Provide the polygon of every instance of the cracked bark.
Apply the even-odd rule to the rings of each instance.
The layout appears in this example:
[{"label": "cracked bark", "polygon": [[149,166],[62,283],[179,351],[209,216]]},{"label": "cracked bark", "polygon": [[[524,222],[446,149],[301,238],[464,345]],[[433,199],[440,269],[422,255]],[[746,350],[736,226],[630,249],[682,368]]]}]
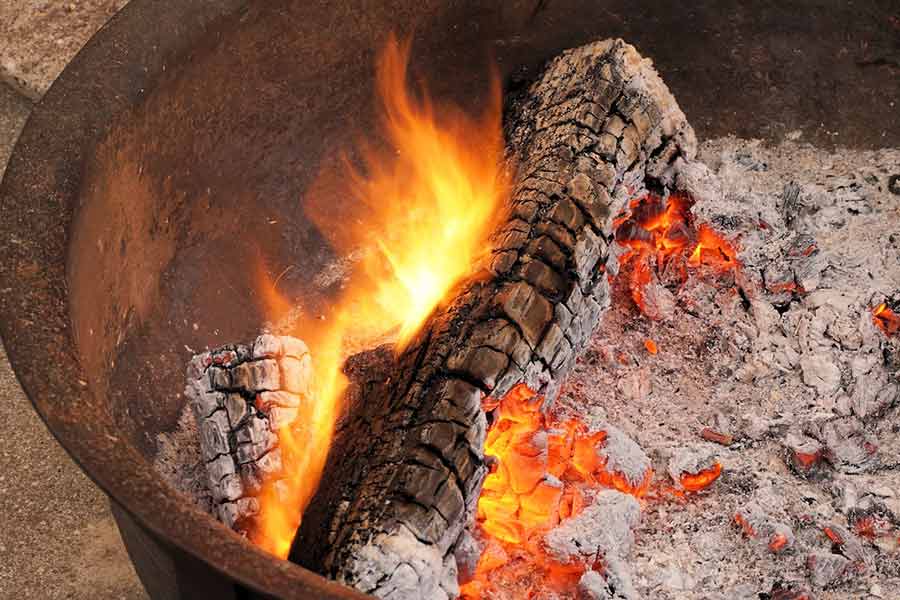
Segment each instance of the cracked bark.
[{"label": "cracked bark", "polygon": [[194,356],[188,366],[185,392],[199,427],[201,447],[214,509],[222,522],[239,533],[249,533],[260,507],[257,497],[264,480],[274,482],[275,490],[290,470],[290,461],[279,446],[279,430],[294,423],[301,408],[309,402],[312,377],[312,364],[306,344],[294,338],[263,334],[251,344],[228,345]]},{"label": "cracked bark", "polygon": [[508,220],[495,231],[493,255],[481,274],[459,287],[451,304],[435,311],[413,342],[400,354],[388,372],[359,387],[337,434],[320,488],[304,518],[290,555],[293,561],[381,598],[453,598],[458,594],[454,545],[472,518],[486,471],[483,449],[487,421],[480,404],[485,396],[500,398],[521,381],[553,401],[567,372],[595,329],[609,301],[608,278],[618,270],[611,222],[629,200],[648,187],[663,193],[673,185],[679,162],[693,157],[697,141],[681,110],[650,64],[622,40],[607,40],[564,52],[549,64],[537,81],[510,105],[506,128],[510,157],[517,168]]}]

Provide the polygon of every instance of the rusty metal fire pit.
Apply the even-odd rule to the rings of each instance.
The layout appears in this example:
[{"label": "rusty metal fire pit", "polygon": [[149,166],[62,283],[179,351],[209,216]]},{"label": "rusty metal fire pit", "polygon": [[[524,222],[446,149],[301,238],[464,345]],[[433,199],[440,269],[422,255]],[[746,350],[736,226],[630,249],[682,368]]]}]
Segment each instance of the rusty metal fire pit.
[{"label": "rusty metal fire pit", "polygon": [[[839,65],[829,77],[814,73],[821,31],[834,32],[842,16],[821,17],[763,4],[755,11],[710,2],[687,13],[576,1],[339,3],[135,0],[88,44],[36,108],[13,155],[0,194],[0,331],[18,377],[51,431],[110,498],[122,534],[143,583],[154,598],[355,598],[361,595],[298,566],[274,559],[224,528],[168,487],[151,469],[158,434],[172,429],[183,407],[181,366],[189,350],[255,335],[265,315],[254,272],[295,263],[281,284],[297,293],[335,256],[297,206],[305,188],[328,167],[321,158],[347,147],[369,128],[373,54],[391,31],[414,34],[413,62],[433,73],[434,95],[477,107],[487,72],[477,67],[493,54],[510,89],[529,81],[540,65],[563,49],[604,37],[627,36],[653,58],[702,136],[732,133],[760,136],[815,125],[830,118],[834,129],[863,132],[848,140],[864,146],[880,143],[873,123],[890,123],[885,91],[878,91],[877,74],[854,74],[858,86],[832,102],[804,102],[807,87],[849,78]],[[759,40],[772,56],[790,51],[778,44],[788,26],[805,31],[809,54],[780,71],[798,91],[772,96],[770,79],[753,77],[759,66],[729,52],[736,34]],[[329,289],[307,301],[328,311]],[[687,34],[699,26],[730,35]],[[841,111],[866,101],[872,111]],[[774,129],[764,114],[778,114],[782,122]],[[869,15],[862,15],[858,29],[870,31]]]}]

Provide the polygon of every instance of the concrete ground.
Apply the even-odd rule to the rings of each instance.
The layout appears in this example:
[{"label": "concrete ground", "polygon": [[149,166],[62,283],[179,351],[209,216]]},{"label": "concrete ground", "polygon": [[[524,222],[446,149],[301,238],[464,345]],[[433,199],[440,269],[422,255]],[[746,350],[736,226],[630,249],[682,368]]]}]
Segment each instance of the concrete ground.
[{"label": "concrete ground", "polygon": [[[131,565],[104,496],[55,441],[27,400],[7,362],[5,350],[0,346],[0,531],[0,599],[143,599],[147,597]],[[32,107],[84,42],[125,2],[121,0],[97,0],[62,2],[39,0],[0,0],[0,176]]]}]

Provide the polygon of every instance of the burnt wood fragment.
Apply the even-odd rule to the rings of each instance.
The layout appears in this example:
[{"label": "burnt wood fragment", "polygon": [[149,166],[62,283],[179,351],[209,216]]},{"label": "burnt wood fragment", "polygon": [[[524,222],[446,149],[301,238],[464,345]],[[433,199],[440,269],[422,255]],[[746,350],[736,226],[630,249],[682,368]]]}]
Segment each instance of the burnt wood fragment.
[{"label": "burnt wood fragment", "polygon": [[263,483],[274,485],[277,491],[278,482],[288,475],[290,466],[279,445],[279,430],[295,422],[302,403],[310,403],[310,388],[312,381],[312,363],[306,344],[294,338],[263,334],[251,344],[228,345],[194,356],[188,366],[186,392],[199,429],[209,488],[219,519],[230,528],[246,533],[253,528],[253,520],[260,508],[257,496]]},{"label": "burnt wood fragment", "polygon": [[517,169],[508,218],[496,231],[493,256],[479,276],[461,286],[449,304],[436,310],[412,342],[399,354],[389,376],[373,382],[339,426],[320,488],[305,515],[289,558],[366,593],[385,598],[454,598],[458,594],[455,546],[472,518],[487,469],[483,449],[487,421],[481,403],[488,395],[498,399],[522,381],[552,401],[578,353],[583,349],[609,303],[608,273],[617,272],[616,253],[611,251],[614,216],[648,187],[663,193],[673,184],[679,163],[694,156],[696,141],[691,127],[649,61],[622,40],[606,40],[565,52],[550,63],[532,87],[510,107],[506,128],[511,160]]}]

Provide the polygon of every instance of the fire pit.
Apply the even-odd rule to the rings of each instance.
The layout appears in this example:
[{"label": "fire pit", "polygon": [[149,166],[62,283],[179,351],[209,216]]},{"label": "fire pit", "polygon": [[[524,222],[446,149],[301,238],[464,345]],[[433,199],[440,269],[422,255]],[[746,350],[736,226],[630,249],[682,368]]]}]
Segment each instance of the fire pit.
[{"label": "fire pit", "polygon": [[[303,296],[303,312],[330,322],[343,283],[330,229],[318,230],[297,205],[315,181],[320,198],[341,183],[336,153],[353,153],[354,137],[377,129],[368,112],[374,51],[394,28],[417,30],[413,66],[432,74],[433,94],[475,110],[489,104],[485,49],[494,49],[510,98],[539,92],[543,64],[563,51],[604,37],[606,13],[588,5],[384,6],[362,14],[347,6],[173,4],[161,14],[137,2],[79,57],[35,113],[11,163],[3,194],[3,333],[14,367],[51,429],[112,498],[118,521],[142,579],[154,597],[219,596],[356,597],[360,594],[272,556],[233,534],[155,474],[185,416],[183,364],[203,347],[254,339],[279,298]],[[563,573],[586,593],[627,595],[632,584],[625,558],[638,517],[632,495],[682,499],[722,477],[722,464],[705,448],[666,446],[671,456],[648,456],[617,424],[621,405],[601,396],[610,414],[582,415],[595,373],[574,363],[577,354],[615,374],[609,385],[639,405],[652,387],[669,389],[641,364],[648,355],[669,370],[684,358],[667,344],[697,345],[689,319],[736,331],[706,339],[709,344],[747,344],[747,326],[756,332],[735,388],[767,380],[759,360],[798,372],[818,403],[843,419],[818,418],[812,409],[797,423],[749,423],[744,438],[728,414],[701,429],[704,440],[726,446],[778,437],[791,469],[805,478],[894,468],[878,453],[874,417],[887,415],[896,402],[895,291],[881,285],[893,272],[869,269],[883,291],[849,303],[865,312],[849,327],[833,298],[815,292],[826,272],[849,265],[822,259],[818,244],[844,248],[824,234],[808,189],[785,187],[781,206],[760,205],[759,214],[729,205],[703,169],[669,170],[679,158],[691,159],[695,143],[682,114],[655,75],[619,42],[564,56],[560,73],[596,63],[595,82],[643,81],[616,106],[622,127],[611,120],[610,106],[573,115],[597,137],[596,178],[575,170],[581,151],[559,155],[567,181],[519,182],[512,192],[522,210],[513,219],[545,225],[548,242],[521,250],[513,220],[490,272],[504,285],[478,284],[446,306],[448,324],[471,313],[508,320],[508,328],[462,326],[463,337],[483,342],[461,347],[440,327],[408,342],[409,377],[433,355],[447,361],[440,390],[405,382],[403,393],[381,390],[390,403],[427,413],[441,397],[453,403],[470,396],[453,426],[487,427],[479,402],[497,390],[487,442],[475,435],[471,469],[419,460],[426,471],[452,470],[459,486],[481,486],[483,450],[499,454],[497,433],[558,393],[565,372],[575,371],[557,415],[533,416],[526,435],[570,433],[546,445],[573,454],[574,476],[557,462],[535,466],[543,509],[553,499],[557,517],[574,519],[569,529],[547,533],[552,557],[571,561],[581,528],[612,513],[611,542],[584,541],[607,549],[601,557],[579,557],[579,573]],[[385,596],[380,563],[369,552],[388,548],[358,533],[389,518],[407,523],[418,543],[437,547],[434,585],[450,594],[456,584],[447,556],[464,565],[460,532],[475,513],[476,488],[423,510],[414,488],[405,506],[382,510],[401,490],[390,483],[361,504],[355,500],[382,485],[378,469],[354,475],[355,465],[376,456],[391,464],[399,450],[361,443],[353,434],[392,415],[377,407],[359,423],[342,429],[336,442],[350,460],[332,459],[291,559],[365,590]],[[892,518],[883,501],[858,499],[843,485],[855,532],[834,522],[802,528],[752,494],[727,514],[738,535],[763,539],[774,554],[815,547],[810,531],[817,526],[836,549],[802,553],[816,585],[836,585],[870,560],[857,538],[891,534]],[[460,579],[465,595],[478,597],[490,572],[515,580],[503,516],[479,505],[478,517],[489,537],[471,541],[475,559]],[[521,163],[540,173],[541,119],[507,133]],[[84,74],[115,51],[117,36],[127,38],[133,57],[100,86]],[[756,231],[773,231],[781,237],[751,241],[754,275],[741,271],[736,236],[747,234],[751,216]],[[861,188],[848,184],[848,192],[832,189],[832,212],[876,210],[871,196],[852,198]],[[630,194],[614,212],[593,211],[599,184]],[[426,423],[406,423],[400,434],[432,445],[442,432]],[[305,353],[279,343],[251,359],[301,361]],[[755,592],[799,599],[805,591],[780,580]],[[611,296],[629,301],[616,304],[601,338],[589,338]],[[568,196],[571,211],[559,204],[549,214],[527,195]],[[588,439],[603,462],[586,467],[576,448]],[[255,389],[230,372],[214,392]],[[437,499],[441,483],[411,473],[408,479]],[[650,470],[666,463],[672,489],[652,485]],[[339,202],[325,208],[325,222],[334,224],[352,205]],[[765,171],[752,156],[732,156],[723,162]],[[584,500],[582,483],[619,489]],[[602,165],[623,162],[622,171],[604,183]],[[710,271],[706,277],[687,278],[671,265]],[[497,354],[512,356],[521,373],[497,365]],[[489,491],[504,499],[509,489],[488,477]],[[846,356],[824,346],[827,339],[845,343]],[[891,174],[878,172],[868,186],[887,185]],[[537,498],[517,491],[519,511]],[[216,356],[227,368],[248,358]],[[806,331],[788,334],[778,316]],[[548,119],[568,120],[547,102]],[[562,251],[568,236],[576,252],[571,260]],[[502,250],[529,257],[506,262]],[[526,456],[520,447],[500,462]],[[602,152],[604,133],[617,144]],[[529,123],[527,102],[515,109]],[[488,571],[483,557],[501,560]],[[61,122],[66,132],[45,137]]]}]

